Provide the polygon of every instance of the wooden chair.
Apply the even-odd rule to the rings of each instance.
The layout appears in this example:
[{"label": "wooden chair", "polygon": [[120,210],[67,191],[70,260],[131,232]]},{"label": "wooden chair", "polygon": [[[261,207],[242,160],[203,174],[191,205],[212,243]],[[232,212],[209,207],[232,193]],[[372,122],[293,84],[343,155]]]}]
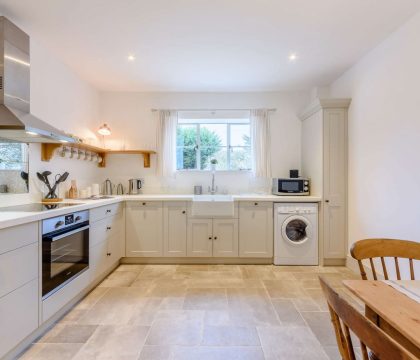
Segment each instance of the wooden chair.
[{"label": "wooden chair", "polygon": [[403,360],[410,359],[418,359],[391,338],[377,326],[336,293],[322,277],[319,277],[322,289],[327,301],[335,333],[338,347],[343,360],[356,360],[353,342],[350,332],[350,329],[356,336],[360,342],[361,349],[363,360],[375,359],[386,360],[394,360],[399,359]]},{"label": "wooden chair", "polygon": [[358,241],[352,245],[350,252],[353,258],[358,261],[360,272],[363,280],[367,280],[367,276],[365,270],[362,260],[369,259],[370,264],[374,280],[377,280],[377,275],[373,258],[380,258],[382,266],[383,273],[385,280],[389,280],[385,260],[386,257],[394,258],[397,280],[401,280],[400,269],[398,259],[408,259],[409,263],[411,280],[415,280],[413,260],[420,260],[420,243],[411,241],[391,239],[368,239]]}]

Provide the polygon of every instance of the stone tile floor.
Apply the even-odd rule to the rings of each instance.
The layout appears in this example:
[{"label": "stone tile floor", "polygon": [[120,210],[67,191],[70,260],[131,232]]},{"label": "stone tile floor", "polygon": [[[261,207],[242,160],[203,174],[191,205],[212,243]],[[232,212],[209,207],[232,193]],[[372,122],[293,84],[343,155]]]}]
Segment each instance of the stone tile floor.
[{"label": "stone tile floor", "polygon": [[340,358],[326,305],[318,281],[319,274],[326,277],[338,290],[348,296],[359,309],[364,309],[343,287],[341,280],[360,277],[345,267],[316,267],[253,265],[121,265],[61,319],[22,355],[20,359],[75,359],[80,360],[101,359],[114,360],[189,359],[212,360],[336,359]]}]

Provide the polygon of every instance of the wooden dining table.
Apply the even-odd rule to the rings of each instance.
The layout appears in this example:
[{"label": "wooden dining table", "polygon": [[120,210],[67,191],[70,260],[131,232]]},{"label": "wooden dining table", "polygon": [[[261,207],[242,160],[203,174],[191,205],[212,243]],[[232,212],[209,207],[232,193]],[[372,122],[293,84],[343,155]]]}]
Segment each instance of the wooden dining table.
[{"label": "wooden dining table", "polygon": [[353,294],[364,302],[366,316],[390,336],[413,354],[420,358],[420,281],[412,280],[404,281],[383,281],[379,280],[375,281],[361,280],[343,280],[344,286],[350,290]]}]

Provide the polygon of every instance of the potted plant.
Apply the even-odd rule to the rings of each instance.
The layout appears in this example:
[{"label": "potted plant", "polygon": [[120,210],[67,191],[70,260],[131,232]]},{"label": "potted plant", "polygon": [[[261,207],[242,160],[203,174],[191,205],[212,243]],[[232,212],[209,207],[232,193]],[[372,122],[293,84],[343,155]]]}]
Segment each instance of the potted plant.
[{"label": "potted plant", "polygon": [[211,170],[214,171],[216,170],[216,166],[218,162],[217,159],[212,159],[210,160]]}]

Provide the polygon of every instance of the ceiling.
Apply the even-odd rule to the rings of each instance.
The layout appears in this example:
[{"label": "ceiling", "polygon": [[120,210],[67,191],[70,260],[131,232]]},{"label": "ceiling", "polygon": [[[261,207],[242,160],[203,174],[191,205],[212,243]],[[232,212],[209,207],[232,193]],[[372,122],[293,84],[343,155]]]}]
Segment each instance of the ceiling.
[{"label": "ceiling", "polygon": [[[261,91],[300,90],[327,85],[420,9],[420,1],[415,0],[49,0],[0,0],[0,12],[18,24],[33,37],[40,41],[83,78],[101,90],[116,91]],[[288,56],[295,52],[299,58],[294,62],[290,62]],[[126,59],[131,53],[137,58],[131,62]]]}]

